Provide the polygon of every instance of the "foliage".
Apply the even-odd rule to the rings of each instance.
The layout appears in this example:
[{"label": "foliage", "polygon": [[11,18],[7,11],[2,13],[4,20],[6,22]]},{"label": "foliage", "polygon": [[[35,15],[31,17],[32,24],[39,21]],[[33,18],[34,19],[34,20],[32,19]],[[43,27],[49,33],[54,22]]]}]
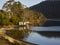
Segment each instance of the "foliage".
[{"label": "foliage", "polygon": [[2,9],[4,10],[0,10],[0,25],[9,25],[13,24],[14,25],[18,25],[19,21],[24,21],[22,22],[29,21],[31,25],[43,25],[46,20],[46,17],[42,14],[44,13],[39,12],[41,13],[39,13],[34,10],[32,10],[26,7],[25,9],[22,4],[18,1],[19,2],[15,2],[14,0],[10,0],[8,1],[4,4]]},{"label": "foliage", "polygon": [[8,30],[6,34],[14,38],[20,40],[18,39],[22,39],[28,35],[25,33],[22,32],[24,31],[14,30],[9,30],[9,32]]},{"label": "foliage", "polygon": [[8,25],[10,23],[9,18],[9,17],[8,13],[3,11],[2,9],[0,12],[0,25]]},{"label": "foliage", "polygon": [[46,17],[42,14],[44,13],[39,12],[41,13],[34,11],[36,10],[32,10],[28,8],[26,8],[25,10],[24,8],[24,13],[23,20],[25,21],[29,21],[31,25],[37,26],[41,25],[39,26],[42,26],[46,20]]},{"label": "foliage", "polygon": [[12,16],[10,20],[11,23],[15,25],[18,25],[19,21],[19,18],[16,16]]},{"label": "foliage", "polygon": [[[0,15],[2,18],[0,19],[1,22],[0,22],[1,25],[9,25],[9,24],[18,25],[19,21],[22,21],[22,18],[21,18],[23,13],[22,8],[23,8],[20,2],[16,2],[12,0],[7,1],[3,6],[3,8],[2,8],[4,12],[3,12]],[[6,16],[4,13],[8,13]],[[7,18],[7,17],[9,17]],[[1,15],[2,15],[2,16]],[[9,19],[8,19],[9,18]],[[9,21],[9,22],[8,22]]]}]

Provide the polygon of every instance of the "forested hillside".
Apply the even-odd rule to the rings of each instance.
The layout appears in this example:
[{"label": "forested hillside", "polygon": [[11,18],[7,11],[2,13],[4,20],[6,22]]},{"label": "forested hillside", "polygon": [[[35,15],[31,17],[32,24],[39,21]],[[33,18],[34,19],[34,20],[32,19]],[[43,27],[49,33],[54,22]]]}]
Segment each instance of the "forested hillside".
[{"label": "forested hillside", "polygon": [[6,25],[4,26],[13,25],[18,25],[20,21],[21,22],[24,22],[29,21],[31,25],[35,26],[36,25],[43,25],[46,20],[46,18],[43,13],[40,12],[39,14],[38,12],[34,10],[30,10],[28,7],[24,8],[24,4],[23,6],[19,1],[17,2],[13,1],[15,0],[10,0],[5,3],[0,11],[0,25],[2,26]]},{"label": "forested hillside", "polygon": [[38,12],[42,12],[46,18],[47,17],[49,19],[60,19],[60,1],[54,1],[56,0],[52,1],[46,0],[48,1],[44,1],[38,4],[31,7],[29,8],[32,10],[36,10]]}]

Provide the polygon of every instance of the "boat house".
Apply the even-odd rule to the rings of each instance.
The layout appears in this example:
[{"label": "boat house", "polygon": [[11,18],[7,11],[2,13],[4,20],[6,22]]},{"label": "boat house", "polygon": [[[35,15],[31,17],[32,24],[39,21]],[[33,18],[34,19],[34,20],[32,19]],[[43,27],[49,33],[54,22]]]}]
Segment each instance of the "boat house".
[{"label": "boat house", "polygon": [[28,22],[19,22],[19,30],[29,29],[29,23],[31,22],[26,21]]}]

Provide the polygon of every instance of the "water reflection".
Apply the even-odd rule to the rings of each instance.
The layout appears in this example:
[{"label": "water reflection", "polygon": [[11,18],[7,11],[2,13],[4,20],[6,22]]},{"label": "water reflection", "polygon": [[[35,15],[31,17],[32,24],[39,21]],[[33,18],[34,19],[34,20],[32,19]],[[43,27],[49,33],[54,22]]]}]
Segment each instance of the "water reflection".
[{"label": "water reflection", "polygon": [[23,31],[17,30],[7,30],[6,33],[7,35],[15,39],[20,40],[26,37],[27,38],[29,34],[29,33],[26,29],[25,31],[21,30]]},{"label": "water reflection", "polygon": [[60,31],[39,31],[36,33],[38,33],[43,36],[47,37],[51,38],[49,37],[60,38]]},{"label": "water reflection", "polygon": [[29,33],[28,37],[23,39],[25,41],[33,43],[40,45],[60,45],[60,32],[32,32],[30,33]]},{"label": "water reflection", "polygon": [[36,31],[38,32],[34,31],[36,32],[32,31],[34,32],[27,30],[24,31],[23,29],[22,31],[18,30],[10,30],[6,32],[6,34],[14,38],[20,40],[18,39],[22,40],[21,39],[24,41],[36,44],[41,45],[60,45],[60,31]]},{"label": "water reflection", "polygon": [[40,27],[34,26],[36,27],[30,27],[30,30],[37,31],[60,31],[60,26],[52,26],[44,27]]}]

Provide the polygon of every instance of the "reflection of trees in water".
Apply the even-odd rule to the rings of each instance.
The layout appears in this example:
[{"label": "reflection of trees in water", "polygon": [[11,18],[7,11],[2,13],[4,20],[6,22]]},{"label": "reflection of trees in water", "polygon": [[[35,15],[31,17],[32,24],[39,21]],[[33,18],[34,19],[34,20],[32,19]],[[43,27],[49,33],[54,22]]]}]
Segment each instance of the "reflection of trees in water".
[{"label": "reflection of trees in water", "polygon": [[29,34],[27,30],[21,30],[23,31],[15,30],[9,30],[5,33],[11,37],[15,38],[16,39],[20,40],[26,37],[28,37]]},{"label": "reflection of trees in water", "polygon": [[23,33],[24,38],[27,38],[29,34],[29,30],[23,30],[22,35]]},{"label": "reflection of trees in water", "polygon": [[58,31],[41,31],[37,33],[41,34],[42,36],[51,37],[56,37],[54,38],[59,37],[60,37],[60,32]]}]

